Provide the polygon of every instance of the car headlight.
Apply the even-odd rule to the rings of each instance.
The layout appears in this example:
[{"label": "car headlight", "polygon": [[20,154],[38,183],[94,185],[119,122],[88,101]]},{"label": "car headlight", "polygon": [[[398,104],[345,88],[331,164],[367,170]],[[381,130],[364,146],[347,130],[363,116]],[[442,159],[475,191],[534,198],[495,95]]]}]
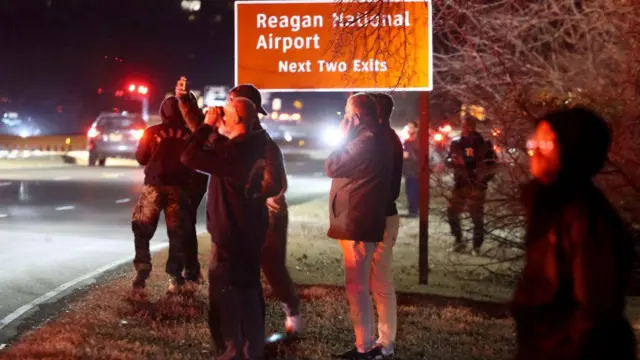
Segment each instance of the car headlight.
[{"label": "car headlight", "polygon": [[291,142],[293,138],[291,134],[289,132],[285,132],[284,134],[284,138],[287,142]]},{"label": "car headlight", "polygon": [[344,135],[339,129],[335,128],[329,128],[331,129],[326,129],[323,134],[323,141],[328,145],[332,147],[336,147],[340,145],[344,142]]}]

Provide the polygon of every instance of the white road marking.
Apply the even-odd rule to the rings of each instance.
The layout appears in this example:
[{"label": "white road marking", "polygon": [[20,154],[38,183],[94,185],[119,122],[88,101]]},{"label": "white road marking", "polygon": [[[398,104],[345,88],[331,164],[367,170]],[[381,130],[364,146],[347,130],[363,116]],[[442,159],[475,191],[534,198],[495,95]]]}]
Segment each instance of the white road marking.
[{"label": "white road marking", "polygon": [[0,218],[4,218],[8,217],[8,214],[0,214]]},{"label": "white road marking", "polygon": [[[122,264],[133,260],[134,256],[132,255],[113,262],[68,282],[63,284],[19,308],[2,319],[0,321],[0,331],[19,317],[33,309],[39,305],[53,298],[68,289],[73,287],[86,280],[93,278]],[[162,249],[168,247],[168,243],[154,245],[149,249],[154,252]]]},{"label": "white road marking", "polygon": [[0,187],[3,187],[8,186],[12,184],[11,182],[1,182],[0,185]]},{"label": "white road marking", "polygon": [[66,211],[75,209],[75,206],[71,205],[70,206],[66,206],[56,207],[55,210],[60,211]]},{"label": "white road marking", "polygon": [[61,177],[57,177],[53,179],[56,181],[64,181],[69,180],[72,178],[69,176],[63,176]]},{"label": "white road marking", "polygon": [[119,178],[119,177],[124,175],[124,173],[102,173],[103,177],[108,178]]},{"label": "white road marking", "polygon": [[124,199],[119,199],[114,202],[117,204],[121,204],[130,202],[132,200],[129,198],[122,198]]}]

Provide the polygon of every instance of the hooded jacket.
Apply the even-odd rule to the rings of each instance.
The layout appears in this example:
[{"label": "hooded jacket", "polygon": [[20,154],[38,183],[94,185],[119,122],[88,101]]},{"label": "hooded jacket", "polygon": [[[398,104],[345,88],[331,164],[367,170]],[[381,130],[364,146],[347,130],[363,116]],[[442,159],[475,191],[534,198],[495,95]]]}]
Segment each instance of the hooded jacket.
[{"label": "hooded jacket", "polygon": [[604,166],[610,141],[609,131],[605,122],[589,111],[581,109],[573,109],[550,114],[544,118],[556,133],[561,155],[561,168],[555,181],[546,185],[535,180],[525,185],[522,194],[527,217],[526,264],[514,295],[512,307],[517,331],[517,360],[635,359],[635,340],[630,326],[624,316],[625,294],[635,256],[629,233],[624,223],[600,190],[592,183],[592,177]]},{"label": "hooded jacket", "polygon": [[162,124],[152,126],[146,129],[139,143],[136,153],[136,158],[139,164],[145,166],[145,185],[172,186],[180,186],[186,188],[191,185],[194,175],[193,171],[180,162],[180,154],[185,150],[188,144],[188,139],[191,134],[185,123],[180,111],[177,98],[169,97],[163,101],[160,111]]}]

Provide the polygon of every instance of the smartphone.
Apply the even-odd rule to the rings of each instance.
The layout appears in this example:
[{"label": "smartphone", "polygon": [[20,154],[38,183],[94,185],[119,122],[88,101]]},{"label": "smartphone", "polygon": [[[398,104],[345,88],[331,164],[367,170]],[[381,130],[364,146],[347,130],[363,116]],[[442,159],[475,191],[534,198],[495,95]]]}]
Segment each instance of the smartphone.
[{"label": "smartphone", "polygon": [[188,90],[187,89],[187,78],[184,76],[182,76],[179,81],[179,88],[184,91]]}]

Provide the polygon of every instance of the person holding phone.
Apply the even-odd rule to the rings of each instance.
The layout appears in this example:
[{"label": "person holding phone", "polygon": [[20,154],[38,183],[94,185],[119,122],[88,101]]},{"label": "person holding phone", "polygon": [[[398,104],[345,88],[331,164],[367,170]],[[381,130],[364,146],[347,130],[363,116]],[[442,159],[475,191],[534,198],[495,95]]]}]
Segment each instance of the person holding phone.
[{"label": "person holding phone", "polygon": [[[209,291],[210,309],[209,324],[213,340],[221,354],[217,359],[262,359],[265,339],[264,302],[260,278],[261,256],[268,226],[268,213],[265,203],[267,198],[277,195],[282,189],[264,182],[269,170],[267,163],[267,148],[268,138],[265,131],[250,131],[257,118],[257,111],[250,99],[237,97],[228,102],[223,109],[216,107],[210,110],[203,124],[195,131],[187,148],[182,154],[181,161],[190,168],[210,175],[208,188],[209,194],[207,201],[207,228],[211,236],[212,245],[209,266]],[[203,148],[217,125],[219,134],[229,139],[211,149]]]},{"label": "person holding phone", "polygon": [[383,274],[384,270],[379,258],[380,253],[383,249],[386,220],[386,214],[389,198],[393,165],[393,150],[388,132],[381,130],[375,98],[368,94],[360,93],[349,97],[345,109],[345,116],[340,126],[346,138],[345,144],[331,153],[325,164],[325,170],[328,177],[332,178],[329,208],[330,224],[328,236],[339,241],[344,256],[345,276],[345,286],[355,332],[355,347],[336,356],[343,359],[377,359],[383,356],[374,336],[374,317],[371,293],[387,293],[389,288],[393,286],[389,277]]},{"label": "person holding phone", "polygon": [[160,112],[162,123],[146,129],[138,145],[136,157],[139,164],[145,166],[144,186],[132,217],[132,230],[134,234],[135,250],[134,266],[136,271],[136,276],[133,282],[133,295],[143,295],[152,266],[149,244],[156,231],[161,211],[164,212],[169,240],[169,257],[165,268],[170,277],[168,293],[180,292],[185,282],[182,272],[184,268],[186,255],[184,245],[190,230],[190,200],[186,190],[193,175],[192,171],[181,163],[180,154],[186,149],[191,132],[187,128],[178,106],[178,99],[170,97],[163,101]]}]

